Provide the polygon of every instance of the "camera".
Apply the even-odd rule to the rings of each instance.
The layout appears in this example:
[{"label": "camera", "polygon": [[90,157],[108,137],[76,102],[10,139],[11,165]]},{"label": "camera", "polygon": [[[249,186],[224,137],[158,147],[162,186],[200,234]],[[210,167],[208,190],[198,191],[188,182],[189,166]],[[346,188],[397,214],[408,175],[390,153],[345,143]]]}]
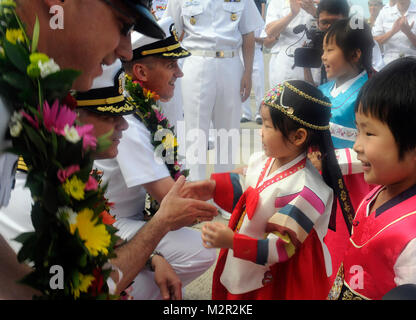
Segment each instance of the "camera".
[{"label": "camera", "polygon": [[323,53],[323,41],[325,34],[325,32],[319,30],[316,25],[312,25],[309,29],[306,25],[302,24],[295,27],[292,31],[296,34],[301,32],[305,32],[308,40],[309,40],[304,47],[297,48],[294,53],[295,66],[299,67],[310,68],[320,68],[322,63],[321,61],[321,57]]}]

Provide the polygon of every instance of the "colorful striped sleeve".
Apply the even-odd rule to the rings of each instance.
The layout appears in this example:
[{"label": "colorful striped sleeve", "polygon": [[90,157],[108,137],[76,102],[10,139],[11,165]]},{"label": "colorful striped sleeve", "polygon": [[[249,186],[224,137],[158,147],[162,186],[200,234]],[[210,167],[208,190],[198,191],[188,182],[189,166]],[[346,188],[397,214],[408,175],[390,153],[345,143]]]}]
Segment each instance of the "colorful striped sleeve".
[{"label": "colorful striped sleeve", "polygon": [[294,195],[285,196],[284,199],[276,198],[276,205],[286,203],[283,207],[277,209],[277,211],[269,220],[266,227],[266,237],[263,239],[254,239],[241,234],[235,233],[233,243],[233,249],[235,257],[251,261],[258,264],[272,264],[286,261],[292,257],[311,231],[317,221],[325,211],[327,199],[322,200],[317,194],[306,186],[302,191]]},{"label": "colorful striped sleeve", "polygon": [[238,201],[243,193],[244,184],[244,180],[243,176],[235,173],[215,173],[211,175],[211,179],[216,181],[216,186],[214,194],[214,202],[220,206],[223,209],[229,212],[232,212]]}]

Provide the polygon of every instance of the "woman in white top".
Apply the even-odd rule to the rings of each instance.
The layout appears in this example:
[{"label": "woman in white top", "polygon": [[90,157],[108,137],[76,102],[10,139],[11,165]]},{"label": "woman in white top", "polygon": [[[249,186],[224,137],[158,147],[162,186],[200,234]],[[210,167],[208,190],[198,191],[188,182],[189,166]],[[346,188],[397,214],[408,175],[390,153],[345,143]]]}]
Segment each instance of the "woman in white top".
[{"label": "woman in white top", "polygon": [[372,31],[374,38],[379,44],[379,45],[384,47],[384,61],[386,64],[400,57],[409,56],[416,56],[416,28],[415,24],[416,16],[416,5],[409,0],[398,0],[395,6],[386,5],[380,12],[373,27]]}]

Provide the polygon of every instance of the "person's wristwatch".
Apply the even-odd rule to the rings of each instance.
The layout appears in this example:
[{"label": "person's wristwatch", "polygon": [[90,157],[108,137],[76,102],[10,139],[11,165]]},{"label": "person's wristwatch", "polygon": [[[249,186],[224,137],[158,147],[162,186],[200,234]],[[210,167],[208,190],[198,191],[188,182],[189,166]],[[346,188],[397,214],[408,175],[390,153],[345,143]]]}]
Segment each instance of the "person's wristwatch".
[{"label": "person's wristwatch", "polygon": [[163,254],[158,251],[154,251],[154,253],[153,251],[146,262],[145,267],[149,270],[153,272],[155,271],[152,265],[152,260],[155,255],[157,255],[163,257],[164,257]]}]

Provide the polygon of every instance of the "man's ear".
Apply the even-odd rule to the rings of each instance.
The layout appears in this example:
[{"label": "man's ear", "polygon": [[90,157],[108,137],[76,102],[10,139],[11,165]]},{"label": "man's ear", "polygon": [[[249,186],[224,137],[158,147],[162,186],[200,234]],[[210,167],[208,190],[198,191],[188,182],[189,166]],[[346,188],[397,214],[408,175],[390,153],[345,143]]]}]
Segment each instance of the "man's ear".
[{"label": "man's ear", "polygon": [[293,133],[292,138],[292,142],[295,146],[300,147],[304,144],[308,136],[308,134],[307,130],[303,128],[299,128]]},{"label": "man's ear", "polygon": [[135,79],[140,81],[142,82],[144,82],[148,81],[148,72],[149,72],[148,68],[145,64],[137,63],[133,65],[132,72],[134,76]]}]

